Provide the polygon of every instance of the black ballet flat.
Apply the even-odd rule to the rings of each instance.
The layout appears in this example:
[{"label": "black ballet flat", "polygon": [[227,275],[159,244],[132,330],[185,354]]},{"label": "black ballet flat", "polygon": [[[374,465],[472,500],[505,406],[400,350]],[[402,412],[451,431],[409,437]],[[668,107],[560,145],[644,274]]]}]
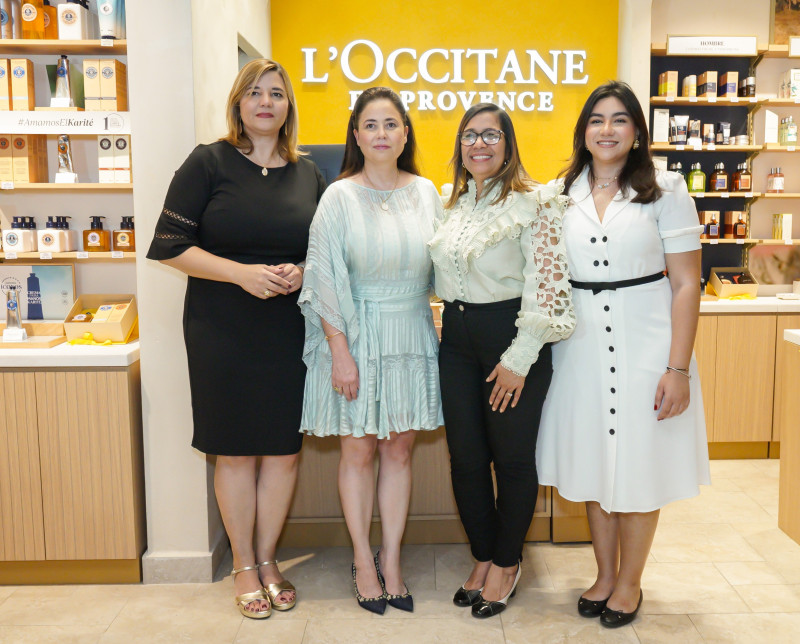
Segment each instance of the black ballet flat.
[{"label": "black ballet flat", "polygon": [[356,580],[356,568],[354,562],[352,565],[352,573],[353,583],[357,601],[359,606],[370,612],[380,615],[383,615],[386,609],[387,601],[385,592],[378,597],[372,598],[365,598],[359,592]]},{"label": "black ballet flat", "polygon": [[583,597],[580,597],[578,603],[578,611],[581,616],[589,618],[599,617],[606,607],[609,598],[597,601],[587,599]]},{"label": "black ballet flat", "polygon": [[384,591],[384,595],[389,606],[408,612],[413,612],[413,598],[405,583],[406,592],[400,595],[390,594],[386,592],[385,581],[381,571],[379,561],[379,551],[375,553],[374,561],[379,581]]},{"label": "black ballet flat", "polygon": [[507,608],[508,601],[516,595],[516,588],[521,575],[521,564],[518,564],[518,570],[512,587],[509,593],[504,597],[497,601],[492,601],[481,598],[479,602],[472,606],[471,612],[473,617],[480,619],[485,619],[501,613]]},{"label": "black ballet flat", "polygon": [[484,588],[467,590],[463,585],[456,591],[453,597],[453,602],[456,606],[464,608],[473,606],[481,601],[481,593]]},{"label": "black ballet flat", "polygon": [[639,601],[635,610],[629,613],[613,610],[606,607],[600,615],[600,622],[602,626],[609,628],[617,628],[631,623],[635,618],[641,606],[643,599],[643,593],[640,589],[640,596]]}]

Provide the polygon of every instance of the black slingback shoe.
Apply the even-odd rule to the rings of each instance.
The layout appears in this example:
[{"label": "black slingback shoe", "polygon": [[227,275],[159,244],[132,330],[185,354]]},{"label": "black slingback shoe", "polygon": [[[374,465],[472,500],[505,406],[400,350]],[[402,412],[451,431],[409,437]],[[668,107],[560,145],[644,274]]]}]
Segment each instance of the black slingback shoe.
[{"label": "black slingback shoe", "polygon": [[380,568],[379,559],[379,551],[375,553],[374,561],[379,581],[384,591],[384,595],[389,605],[395,608],[408,612],[413,612],[413,598],[405,583],[406,593],[399,595],[391,594],[387,593],[385,586],[385,581]]},{"label": "black slingback shoe", "polygon": [[617,628],[631,623],[635,618],[641,606],[643,599],[643,593],[640,589],[640,596],[639,601],[635,610],[629,613],[613,610],[606,607],[600,615],[600,622],[602,626],[609,628]]},{"label": "black slingback shoe", "polygon": [[489,618],[502,612],[507,608],[508,601],[515,595],[517,585],[521,575],[521,563],[520,561],[514,582],[510,591],[505,597],[497,601],[490,601],[481,598],[479,602],[472,606],[471,612],[473,617],[481,619]]},{"label": "black slingback shoe", "polygon": [[464,608],[473,606],[481,601],[481,593],[484,587],[477,589],[467,589],[462,585],[456,592],[453,597],[453,602],[456,606]]},{"label": "black slingback shoe", "polygon": [[589,618],[599,617],[605,608],[608,600],[608,597],[604,600],[590,600],[583,597],[580,597],[577,605],[579,614],[584,617]]},{"label": "black slingback shoe", "polygon": [[352,567],[352,574],[354,589],[359,606],[375,614],[383,615],[386,609],[387,601],[385,592],[380,596],[372,598],[365,598],[359,592],[356,580],[356,569],[354,561]]}]

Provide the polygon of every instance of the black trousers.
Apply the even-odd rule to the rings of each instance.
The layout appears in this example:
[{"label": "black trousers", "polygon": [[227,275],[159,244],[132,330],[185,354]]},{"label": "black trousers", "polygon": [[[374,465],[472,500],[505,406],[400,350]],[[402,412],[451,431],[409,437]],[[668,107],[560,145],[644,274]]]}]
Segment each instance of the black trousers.
[{"label": "black trousers", "polygon": [[[538,480],[535,463],[535,451],[541,412],[552,375],[551,347],[546,343],[528,375],[518,404],[513,410],[509,404],[504,413],[490,410],[489,399],[494,383],[486,380],[518,332],[515,323],[521,302],[517,299],[487,304],[445,303],[439,359],[443,412],[450,456],[453,490],[462,522],[470,542],[472,554],[478,561],[491,561],[502,567],[514,566],[521,556],[524,539],[533,517],[538,491]],[[496,498],[492,478],[493,464],[497,486]]]}]

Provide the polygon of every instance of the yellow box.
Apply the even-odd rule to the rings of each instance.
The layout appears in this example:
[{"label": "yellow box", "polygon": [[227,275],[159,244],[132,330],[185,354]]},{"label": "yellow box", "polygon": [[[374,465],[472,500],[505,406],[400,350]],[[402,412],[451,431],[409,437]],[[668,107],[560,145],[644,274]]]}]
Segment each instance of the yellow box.
[{"label": "yellow box", "polygon": [[16,183],[26,183],[35,182],[35,177],[32,176],[36,166],[31,162],[30,135],[16,134],[12,136],[12,153],[13,181]]},{"label": "yellow box", "polygon": [[85,110],[89,111],[92,110],[96,111],[101,109],[100,68],[100,62],[96,59],[85,59],[83,63]]},{"label": "yellow box", "polygon": [[717,97],[717,85],[718,75],[716,71],[707,71],[699,76],[697,82],[697,97]]},{"label": "yellow box", "polygon": [[100,87],[101,109],[105,111],[127,111],[128,107],[127,100],[127,72],[125,64],[115,59],[99,60],[100,76]]},{"label": "yellow box", "polygon": [[662,96],[677,97],[678,79],[678,71],[667,71],[659,76],[659,95]]},{"label": "yellow box", "polygon": [[682,97],[696,97],[697,93],[697,75],[688,75],[683,79],[682,84]]},{"label": "yellow box", "polygon": [[[749,295],[755,297],[758,291],[758,283],[749,271],[742,267],[712,267],[709,283],[716,294],[721,298],[727,298],[738,295]],[[753,283],[743,284],[739,284],[733,283],[732,279],[734,275],[738,275],[744,273]]]},{"label": "yellow box", "polygon": [[10,63],[9,59],[4,59],[0,58],[0,110],[11,110],[11,76]]},{"label": "yellow box", "polygon": [[70,320],[76,315],[87,309],[99,309],[102,305],[117,304],[126,304],[127,308],[122,312],[121,317],[118,321],[96,322],[97,317],[90,322],[64,322],[64,328],[68,340],[80,339],[87,332],[92,334],[94,341],[101,342],[108,340],[121,343],[127,342],[136,322],[138,315],[135,296],[131,294],[86,294],[78,297],[64,320]]},{"label": "yellow box", "polygon": [[11,135],[0,135],[0,182],[13,181],[13,163],[12,152]]},{"label": "yellow box", "polygon": [[32,61],[27,59],[10,59],[11,75],[11,96],[12,110],[17,111],[33,111],[35,106],[34,70]]}]

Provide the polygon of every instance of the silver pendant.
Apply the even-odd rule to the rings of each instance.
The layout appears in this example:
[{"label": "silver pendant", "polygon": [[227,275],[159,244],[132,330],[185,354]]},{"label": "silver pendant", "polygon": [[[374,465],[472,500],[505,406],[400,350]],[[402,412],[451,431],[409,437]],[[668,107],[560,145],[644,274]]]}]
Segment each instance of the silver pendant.
[{"label": "silver pendant", "polygon": [[387,202],[382,202],[380,207],[383,211],[387,212],[389,211],[389,207]]},{"label": "silver pendant", "polygon": [[266,177],[268,174],[268,169],[265,167],[263,167],[262,170],[262,175]]}]

